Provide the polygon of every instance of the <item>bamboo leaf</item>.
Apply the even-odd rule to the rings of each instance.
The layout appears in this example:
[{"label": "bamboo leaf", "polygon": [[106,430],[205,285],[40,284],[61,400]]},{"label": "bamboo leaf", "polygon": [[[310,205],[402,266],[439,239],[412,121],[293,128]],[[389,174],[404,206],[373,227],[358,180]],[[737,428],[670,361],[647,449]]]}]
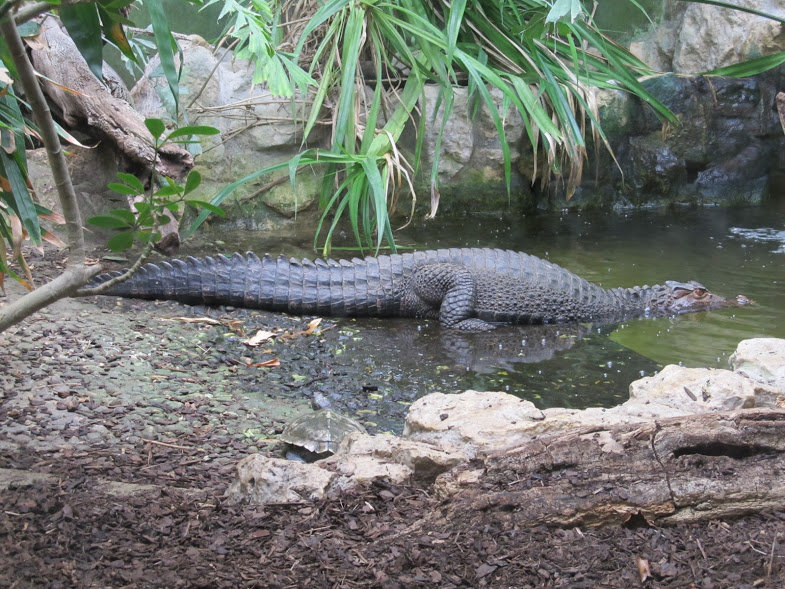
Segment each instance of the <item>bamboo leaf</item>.
[{"label": "bamboo leaf", "polygon": [[179,50],[170,29],[162,3],[158,0],[144,0],[144,5],[148,10],[151,20],[155,42],[164,75],[167,80],[173,98],[175,113],[178,109],[179,97],[179,72],[175,64],[174,57],[175,51]]},{"label": "bamboo leaf", "polygon": [[777,67],[785,62],[785,52],[780,52],[774,54],[749,60],[736,64],[719,68],[705,72],[700,75],[709,75],[735,77],[746,77],[756,75]]},{"label": "bamboo leaf", "polygon": [[41,231],[35,206],[27,187],[24,170],[20,168],[16,160],[8,156],[4,150],[0,149],[0,175],[6,178],[10,186],[11,197],[9,202],[34,244],[41,245]]},{"label": "bamboo leaf", "polygon": [[102,30],[97,7],[91,3],[60,7],[60,19],[92,72],[99,80],[103,81],[103,55]]}]

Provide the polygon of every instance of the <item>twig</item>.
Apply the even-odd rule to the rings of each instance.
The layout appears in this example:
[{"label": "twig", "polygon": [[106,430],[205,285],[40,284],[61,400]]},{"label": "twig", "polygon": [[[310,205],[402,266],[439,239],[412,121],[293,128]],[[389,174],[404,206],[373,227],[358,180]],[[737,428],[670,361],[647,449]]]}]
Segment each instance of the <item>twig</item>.
[{"label": "twig", "polygon": [[148,242],[136,261],[131,267],[121,274],[94,287],[79,289],[71,296],[79,297],[84,296],[90,296],[100,294],[114,285],[125,281],[131,277],[146,260],[153,248],[152,242]]},{"label": "twig", "polygon": [[775,552],[775,548],[777,544],[777,538],[779,537],[779,533],[775,533],[774,537],[772,541],[771,549],[768,562],[766,567],[766,571],[767,577],[771,577]]},{"label": "twig", "polygon": [[201,449],[197,448],[183,446],[154,440],[145,438],[140,438],[145,442],[149,444],[153,444],[165,447],[174,449],[196,451]]}]

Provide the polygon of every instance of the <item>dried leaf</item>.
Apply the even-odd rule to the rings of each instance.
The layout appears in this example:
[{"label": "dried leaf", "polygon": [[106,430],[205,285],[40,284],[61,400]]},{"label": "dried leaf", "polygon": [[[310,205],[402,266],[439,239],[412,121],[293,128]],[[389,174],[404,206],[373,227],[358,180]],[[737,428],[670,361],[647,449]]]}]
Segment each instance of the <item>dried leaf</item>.
[{"label": "dried leaf", "polygon": [[269,360],[261,362],[253,363],[250,362],[250,359],[246,359],[246,365],[249,367],[280,367],[280,361],[277,357]]},{"label": "dried leaf", "polygon": [[650,565],[648,560],[644,559],[639,556],[636,556],[636,563],[638,570],[640,576],[641,582],[645,582],[651,575]]},{"label": "dried leaf", "polygon": [[[2,144],[2,148],[10,155],[14,154],[16,150],[15,136],[14,134],[3,129],[1,130],[3,139],[0,142]],[[0,69],[0,74],[2,74],[2,69]]]},{"label": "dried leaf", "polygon": [[285,340],[303,336],[311,335],[322,322],[322,318],[315,318],[309,322],[307,328],[303,330],[290,333],[286,333],[280,337]]},{"label": "dried leaf", "polygon": [[263,330],[258,330],[255,335],[243,341],[242,343],[249,346],[257,346],[265,342],[276,336],[275,332]]},{"label": "dried leaf", "polygon": [[19,257],[21,253],[21,247],[26,233],[19,218],[15,215],[9,215],[9,223],[11,227],[12,241],[12,257],[15,258]]},{"label": "dried leaf", "polygon": [[243,322],[237,318],[233,320],[225,320],[221,321],[221,324],[227,327],[231,331],[238,334],[238,335],[245,336],[245,332]]},{"label": "dried leaf", "polygon": [[67,247],[67,244],[61,239],[54,234],[46,230],[42,235],[42,239],[47,242],[61,249]]},{"label": "dried leaf", "polygon": [[304,335],[308,335],[312,334],[317,327],[321,324],[323,318],[315,318],[308,323],[308,327],[299,334]]},{"label": "dried leaf", "polygon": [[60,213],[55,211],[51,211],[50,213],[46,214],[39,214],[39,218],[50,222],[56,225],[65,225],[65,220],[64,216]]}]

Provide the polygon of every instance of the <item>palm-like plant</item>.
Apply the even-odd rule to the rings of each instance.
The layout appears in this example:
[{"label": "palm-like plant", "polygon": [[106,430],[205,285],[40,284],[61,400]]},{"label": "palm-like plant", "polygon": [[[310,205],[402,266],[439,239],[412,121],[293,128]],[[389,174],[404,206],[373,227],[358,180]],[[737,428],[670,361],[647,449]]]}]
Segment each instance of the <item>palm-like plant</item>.
[{"label": "palm-like plant", "polygon": [[[568,195],[579,181],[585,150],[586,124],[599,142],[604,141],[593,93],[596,88],[617,88],[631,92],[648,102],[664,117],[672,116],[638,81],[638,76],[647,72],[645,65],[599,31],[579,0],[411,0],[330,0],[318,6],[308,0],[291,0],[279,7],[273,28],[283,45],[294,49],[287,63],[307,64],[309,77],[316,80],[311,110],[305,120],[305,136],[325,113],[331,118],[333,134],[329,151],[306,150],[291,162],[259,171],[227,188],[213,201],[216,205],[238,185],[273,169],[322,163],[326,166],[321,201],[324,212],[316,239],[329,224],[323,237],[324,249],[329,248],[336,223],[347,214],[359,243],[377,250],[384,241],[395,247],[388,213],[397,187],[410,183],[411,172],[395,147],[407,121],[415,119],[426,84],[438,84],[437,110],[445,121],[452,112],[455,88],[464,84],[490,114],[500,138],[508,184],[511,173],[510,151],[503,125],[505,108],[515,107],[522,115],[531,149],[544,155],[544,164],[532,173],[545,181],[565,169]],[[438,155],[442,133],[437,131],[433,166],[430,172],[432,208],[438,200]],[[305,24],[293,27],[285,17],[311,10]],[[419,161],[425,121],[420,116],[414,161]],[[494,99],[490,88],[496,88],[503,98],[501,106]]]}]

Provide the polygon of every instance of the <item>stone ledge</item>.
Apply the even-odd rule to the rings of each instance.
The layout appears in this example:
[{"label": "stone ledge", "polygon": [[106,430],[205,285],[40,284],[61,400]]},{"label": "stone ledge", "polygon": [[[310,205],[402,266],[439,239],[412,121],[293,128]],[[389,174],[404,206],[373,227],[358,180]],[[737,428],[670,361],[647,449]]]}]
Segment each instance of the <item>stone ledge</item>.
[{"label": "stone ledge", "polygon": [[[384,479],[397,484],[413,479],[428,485],[458,466],[491,455],[512,451],[543,436],[571,431],[582,432],[600,445],[603,452],[623,452],[608,429],[638,423],[649,424],[658,419],[753,409],[785,409],[785,339],[759,338],[740,342],[730,361],[734,370],[689,368],[669,365],[656,375],[635,381],[630,386],[630,399],[617,407],[578,410],[559,408],[539,410],[530,402],[506,393],[469,391],[459,394],[434,393],[417,400],[410,408],[402,436],[353,434],[344,439],[335,455],[311,464],[297,463],[259,454],[248,456],[238,464],[238,479],[227,489],[227,497],[233,502],[274,503],[313,500],[334,492]],[[474,468],[460,474],[475,481],[482,476],[482,468]]]}]

